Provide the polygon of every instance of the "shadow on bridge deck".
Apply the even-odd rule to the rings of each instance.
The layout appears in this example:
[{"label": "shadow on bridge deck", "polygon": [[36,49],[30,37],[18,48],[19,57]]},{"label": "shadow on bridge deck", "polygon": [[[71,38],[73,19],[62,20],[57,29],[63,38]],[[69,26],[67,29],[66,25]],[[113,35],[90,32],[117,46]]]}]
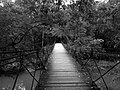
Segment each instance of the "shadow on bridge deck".
[{"label": "shadow on bridge deck", "polygon": [[61,43],[57,43],[56,45],[55,43],[55,46],[47,66],[48,69],[45,71],[43,73],[40,77],[39,81],[40,83],[40,85],[37,85],[35,90],[89,90],[89,85],[85,83],[84,79],[83,78],[83,72],[80,72],[80,66],[78,66],[78,65],[75,61],[67,52]]}]

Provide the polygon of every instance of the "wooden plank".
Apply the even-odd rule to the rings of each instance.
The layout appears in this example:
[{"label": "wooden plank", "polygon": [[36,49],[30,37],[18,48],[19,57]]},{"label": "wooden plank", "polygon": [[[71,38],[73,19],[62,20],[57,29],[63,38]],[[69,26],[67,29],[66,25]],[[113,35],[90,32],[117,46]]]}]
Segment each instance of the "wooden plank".
[{"label": "wooden plank", "polygon": [[90,90],[90,88],[88,87],[49,87],[45,88],[41,87],[35,90]]},{"label": "wooden plank", "polygon": [[89,85],[87,84],[83,84],[79,83],[81,84],[77,83],[58,83],[56,84],[52,83],[54,84],[49,83],[47,84],[46,84],[42,86],[39,87],[89,87]]},{"label": "wooden plank", "polygon": [[53,51],[53,55],[50,56],[52,57],[48,64],[48,68],[47,66],[48,69],[45,71],[44,71],[39,80],[40,81],[40,85],[38,87],[37,86],[35,90],[89,90],[89,85],[85,83],[83,79],[81,74],[76,66],[76,64],[71,57],[72,56],[70,56],[66,53],[67,51],[63,49],[60,52],[58,49],[54,49]]}]

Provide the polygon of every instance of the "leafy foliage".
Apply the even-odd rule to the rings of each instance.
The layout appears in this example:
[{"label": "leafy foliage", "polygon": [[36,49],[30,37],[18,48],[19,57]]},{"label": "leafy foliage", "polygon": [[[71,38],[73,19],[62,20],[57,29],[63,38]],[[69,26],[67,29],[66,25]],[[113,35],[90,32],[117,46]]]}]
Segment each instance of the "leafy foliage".
[{"label": "leafy foliage", "polygon": [[[4,7],[0,7],[0,31],[1,29],[0,38],[0,51],[3,52],[15,52],[29,50],[35,51],[39,50],[40,54],[41,52],[45,53],[41,50],[45,47],[54,44],[54,42],[58,39],[56,38],[61,38],[61,41],[68,44],[72,50],[76,50],[78,54],[80,52],[84,53],[83,58],[85,54],[89,56],[92,49],[96,52],[118,52],[120,51],[119,46],[120,42],[119,37],[120,32],[119,31],[120,26],[119,25],[119,13],[120,7],[118,3],[114,5],[109,2],[110,3],[104,4],[99,4],[94,2],[94,0],[79,0],[70,4],[70,5],[66,6],[61,3],[64,1],[60,0],[55,1],[53,0],[42,0],[44,1],[36,0],[18,0],[14,3],[4,2]],[[18,57],[14,59],[19,61],[19,54],[17,53],[7,53],[5,54],[1,54],[1,58],[4,62],[1,61],[1,63],[5,63],[7,62],[14,61],[13,59],[8,61],[4,61],[4,59],[12,57],[18,55]],[[29,58],[35,57],[35,55],[30,55]],[[27,52],[22,54],[24,54],[24,55],[29,53]]]},{"label": "leafy foliage", "polygon": [[[20,57],[22,54],[22,58],[25,59],[22,63],[29,66],[30,64],[32,68],[36,68],[34,67],[35,65],[33,64],[38,64],[38,60],[39,62],[39,67],[43,67],[41,66],[46,63],[44,63],[49,56],[53,47],[55,40],[53,36],[51,35],[50,31],[52,23],[51,19],[52,20],[51,14],[49,8],[50,8],[50,2],[46,2],[46,4],[42,6],[42,2],[29,0],[29,1],[24,0],[15,3],[11,3],[7,2],[4,3],[4,7],[0,7],[0,28],[1,32],[0,39],[0,45],[1,43],[0,50],[1,54],[0,55],[0,60],[1,58],[0,65],[2,66],[0,69],[1,70],[4,72],[13,70],[14,68],[18,70],[20,66],[20,62],[19,61],[21,60]],[[49,4],[49,7],[46,6],[48,6]],[[15,65],[14,67],[14,63]],[[45,49],[46,48],[48,49]]]},{"label": "leafy foliage", "polygon": [[66,30],[69,30],[68,38],[70,35],[70,38],[69,38],[73,46],[74,47],[79,48],[77,47],[81,48],[90,46],[89,48],[98,48],[100,47],[96,47],[96,45],[95,45],[91,47],[91,41],[92,42],[96,40],[96,39],[100,39],[104,41],[104,42],[99,43],[101,48],[103,48],[103,51],[106,50],[106,52],[119,52],[119,47],[117,43],[120,42],[115,38],[118,36],[119,32],[119,4],[113,5],[108,2],[107,4],[101,3],[102,4],[97,4],[97,3],[85,0],[86,1],[80,0],[82,1],[77,1],[77,2],[70,5],[63,11],[66,11],[68,16],[69,15],[71,15],[67,18],[69,18],[65,27]]}]

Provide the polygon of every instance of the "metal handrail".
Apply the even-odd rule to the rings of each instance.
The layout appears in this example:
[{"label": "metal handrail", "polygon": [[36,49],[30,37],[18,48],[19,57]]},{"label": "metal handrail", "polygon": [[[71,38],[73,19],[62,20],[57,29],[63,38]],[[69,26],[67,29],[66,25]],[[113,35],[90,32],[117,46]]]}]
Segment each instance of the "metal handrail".
[{"label": "metal handrail", "polygon": [[39,85],[39,82],[32,74],[27,68],[24,64],[22,64],[23,66],[27,71],[34,79]]},{"label": "metal handrail", "polygon": [[[5,61],[15,58],[20,57],[20,55],[16,55],[8,58],[1,59],[0,61]],[[29,55],[35,53],[37,51],[32,52],[28,53]],[[24,54],[24,56],[26,55],[28,54]]]},{"label": "metal handrail", "polygon": [[[94,80],[93,79],[91,74],[86,65],[89,61],[91,59],[89,59],[81,66],[84,66],[86,69],[89,75],[91,82],[90,81],[91,87],[92,88],[94,88],[95,85],[95,88],[98,88],[97,85],[96,85]],[[102,78],[103,81],[105,85],[107,90],[108,90],[108,87],[103,77],[102,76],[101,72],[95,60],[93,59],[94,62],[97,68],[101,78]],[[91,48],[91,49],[90,57],[88,58],[93,58],[93,48]],[[76,52],[76,50],[74,51]],[[75,53],[75,54],[76,54],[77,53]],[[77,55],[77,57],[78,57],[78,56]],[[94,86],[93,87],[93,85],[94,85]]]},{"label": "metal handrail", "polygon": [[[33,90],[34,78],[33,78],[31,86],[31,90]],[[35,77],[36,73],[36,71],[35,69],[33,76]]]},{"label": "metal handrail", "polygon": [[[114,66],[118,66],[116,65],[120,64],[120,61],[113,66],[103,74],[101,72],[98,65],[97,64],[93,57],[93,53],[94,53],[92,48],[91,53],[92,51],[91,57],[94,62],[96,66],[98,71],[99,71],[100,77],[99,77],[95,80],[93,80],[93,84],[94,83],[100,79],[102,78],[103,81],[105,85],[107,90],[109,90],[109,89],[106,82],[105,81],[103,77],[114,68],[116,67]],[[99,53],[101,54],[108,55],[113,56],[113,54],[111,55],[111,54]],[[88,63],[89,59],[83,64],[86,65]],[[120,54],[114,54],[118,57],[120,57]],[[87,72],[88,72],[88,71],[87,70]]]},{"label": "metal handrail", "polygon": [[32,49],[28,50],[23,50],[11,51],[3,51],[1,52],[0,50],[0,54],[4,54],[15,53],[20,53],[25,52],[23,53],[28,52],[39,50],[40,49],[36,49],[30,50]]},{"label": "metal handrail", "polygon": [[17,82],[18,77],[20,72],[20,70],[22,66],[22,64],[20,64],[19,70],[17,74],[13,85],[12,90],[14,90],[15,86]]},{"label": "metal handrail", "polygon": [[114,67],[120,64],[120,61],[117,63],[108,70],[98,78],[95,80],[93,81],[95,82],[102,78],[104,76],[110,71],[114,68],[116,68]]},{"label": "metal handrail", "polygon": [[20,55],[20,65],[19,70],[17,74],[13,85],[12,90],[14,90],[15,86],[17,82],[18,77],[20,72],[20,70],[22,67],[22,61],[21,52]]},{"label": "metal handrail", "polygon": [[[24,56],[28,55],[27,56],[31,54],[34,54],[34,52],[37,56],[38,59],[40,59],[40,57],[38,57],[39,55],[38,56],[39,52],[37,55],[36,51],[37,52],[39,51],[33,50],[25,50],[27,51],[22,52],[24,51],[13,51],[13,54],[14,53],[19,52],[19,55],[18,55],[4,59],[0,60],[0,61],[4,61],[9,60],[11,59],[20,57],[20,60],[15,60],[11,62],[3,64],[0,65],[1,66],[2,66],[16,62],[20,62],[20,66],[17,74],[13,85],[12,90],[14,90],[15,86],[16,86],[17,80],[18,79],[21,67],[23,66],[24,69],[25,67],[25,69],[30,75],[33,79],[32,81],[31,90],[32,90],[34,82],[34,80],[39,84],[41,83],[35,78],[36,68],[33,76],[32,74],[22,62],[21,62],[24,57]],[[8,53],[12,53],[12,52],[5,52],[5,54]],[[25,54],[24,52],[29,52]],[[30,51],[31,51],[31,52],[30,53]],[[48,54],[48,53],[47,52],[47,54]]]},{"label": "metal handrail", "polygon": [[[94,62],[100,75],[101,76],[102,76],[102,74],[95,60],[93,59],[92,59]],[[108,87],[103,77],[101,77],[106,87],[107,90],[108,90]],[[91,48],[91,58],[93,58],[93,48]]]},{"label": "metal handrail", "polygon": [[[93,60],[99,72],[100,76],[101,77],[99,77],[95,80],[93,80],[92,76],[86,65],[90,59],[89,59],[82,65],[85,66],[86,69],[90,77],[92,83],[94,83],[100,79],[102,78],[103,81],[107,89],[108,90],[108,87],[103,77],[116,66],[119,64],[120,64],[120,62],[117,63],[111,68],[103,74],[101,72],[99,68],[99,67],[94,59]],[[24,64],[21,63],[20,66],[19,70],[22,68],[20,67],[23,66],[33,79],[32,81],[31,90],[32,90],[34,82],[34,79],[39,85],[40,83],[39,82],[35,77],[36,69],[33,75],[32,74],[27,68]],[[14,90],[17,80],[17,79],[19,75],[19,71],[18,72],[14,83],[12,90]],[[20,59],[23,59],[24,54],[21,55],[21,53],[22,51],[19,52],[20,51],[18,51],[20,54],[20,55],[16,55],[16,59],[18,57],[23,57]],[[91,49],[91,57],[89,58],[93,58],[93,53],[94,53]],[[16,60],[12,62],[7,63],[10,64],[8,63],[13,63],[17,61]],[[37,52],[31,52],[31,54],[35,53]],[[25,52],[30,52],[28,51],[30,50],[26,51]],[[27,55],[28,54],[29,55],[28,53],[26,54],[25,55]],[[8,57],[7,61],[9,59]],[[7,52],[10,53],[12,52]],[[15,52],[17,52],[16,50]],[[3,65],[5,65],[4,63]],[[2,66],[1,64],[0,66]],[[14,52],[13,51],[13,53],[14,53]],[[78,58],[78,55],[77,56]],[[118,56],[119,58],[119,55]],[[38,56],[38,58],[39,58],[39,57]],[[4,60],[5,60],[5,59],[4,58]],[[18,62],[19,62],[19,61],[18,60]]]},{"label": "metal handrail", "polygon": [[108,87],[105,81],[99,68],[95,60],[93,59],[94,62],[97,68],[102,79],[105,85],[107,90],[108,90]]}]

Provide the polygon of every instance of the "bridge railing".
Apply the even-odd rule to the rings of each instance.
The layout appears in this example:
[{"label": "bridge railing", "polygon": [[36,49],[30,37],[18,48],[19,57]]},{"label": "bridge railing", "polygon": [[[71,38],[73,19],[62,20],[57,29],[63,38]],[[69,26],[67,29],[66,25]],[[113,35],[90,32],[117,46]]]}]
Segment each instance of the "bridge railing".
[{"label": "bridge railing", "polygon": [[[118,65],[120,64],[120,61],[118,59],[120,58],[120,54],[116,54],[102,53],[94,52],[92,49],[91,51],[92,55],[91,53],[89,58],[89,55],[88,58],[84,61],[85,60],[79,61],[77,60],[80,64],[86,68],[86,70],[88,73],[91,80],[90,85],[91,83],[91,90],[93,89],[98,90],[100,90],[100,87],[99,89],[96,83],[98,81],[99,81],[101,78],[106,88],[105,90],[109,90],[109,88],[105,79],[104,80],[104,76],[105,76],[111,71]],[[109,57],[115,57],[116,59],[117,60],[111,61],[115,63],[108,69],[103,72],[101,72],[101,69],[97,62],[100,60],[96,60],[94,57],[94,55],[101,55],[102,56],[103,55]],[[93,68],[90,66],[88,66],[92,63],[89,64],[89,62],[92,62],[93,65],[94,63],[94,65],[93,69],[95,67],[97,70],[99,74],[99,75],[95,77],[97,78],[94,78],[92,74],[94,72],[91,72],[90,68]],[[78,55],[75,57],[80,57]]]},{"label": "bridge railing", "polygon": [[[5,65],[12,64],[16,62],[19,63],[18,69],[19,68],[17,72],[13,86],[11,90],[17,90],[15,89],[18,78],[22,68],[24,68],[28,73],[33,78],[31,86],[31,90],[33,90],[33,85],[35,80],[37,83],[38,84],[40,84],[39,79],[38,81],[35,77],[37,69],[38,70],[43,70],[45,69],[45,65],[47,61],[47,60],[49,57],[51,53],[54,46],[54,45],[50,46],[41,48],[41,50],[36,49],[32,50],[15,51],[2,51],[1,50],[0,55],[13,54],[16,54],[12,56],[13,55],[8,56],[10,57],[5,58],[1,58],[0,63],[0,67],[4,67]],[[34,73],[32,74],[24,63],[24,60],[25,62],[27,56],[31,56],[29,55],[35,55],[36,57],[36,59],[38,59],[40,63],[40,64],[39,68],[35,67],[36,66],[38,65],[36,65],[34,67]],[[34,63],[28,62],[32,64]],[[42,55],[41,57],[39,56]]]},{"label": "bridge railing", "polygon": [[[106,88],[106,90],[109,90],[109,88],[106,81],[105,82],[104,76],[106,75],[118,65],[120,64],[120,61],[118,61],[119,57],[120,59],[120,54],[116,54],[104,53],[99,53],[92,50],[94,49],[91,49],[91,53],[90,57],[94,63],[96,68],[97,68],[97,69],[99,73],[99,78],[98,76],[95,80],[91,81],[94,83],[101,79],[103,80],[101,81],[103,81]],[[102,73],[100,68],[98,64],[97,65],[97,60],[95,59],[94,58],[95,53],[96,55],[100,55],[110,57],[115,57],[117,60],[112,61],[112,62],[116,63],[114,64],[108,69]],[[89,59],[88,59],[86,63],[83,65],[86,65],[88,63]],[[113,62],[115,61],[117,61],[117,62]],[[108,59],[108,61],[109,61],[109,60]]]},{"label": "bridge railing", "polygon": [[[87,58],[81,58],[83,54],[84,53],[80,52],[78,54],[77,50],[74,49],[70,50],[71,51],[70,53],[73,57],[74,58],[76,59],[81,66],[85,68],[86,72],[87,72],[90,79],[89,83],[91,86],[91,90],[101,90],[100,88],[102,87],[98,87],[98,82],[101,82],[102,79],[104,86],[104,90],[109,90],[110,88],[108,85],[108,81],[106,82],[105,76],[109,73],[114,69],[115,69],[116,66],[120,64],[119,57],[120,59],[120,54],[114,53],[116,54],[112,54],[104,52],[98,53],[100,52],[94,51],[91,47],[91,53],[87,56],[85,57]],[[108,61],[112,62],[112,66],[111,64],[110,67],[106,69],[103,71],[102,71],[100,66],[98,64],[99,61],[102,61],[102,58],[104,56],[109,57],[108,60],[106,60],[107,61]],[[68,47],[70,46],[67,46],[67,47],[64,45],[66,48],[69,53],[69,48],[70,49],[72,49]],[[98,56],[96,55],[100,55],[99,59],[95,58],[95,56]],[[113,58],[113,56],[115,60],[109,60],[111,58]],[[95,71],[96,72],[98,73],[94,75],[93,75]],[[105,60],[103,60],[104,62]]]}]

